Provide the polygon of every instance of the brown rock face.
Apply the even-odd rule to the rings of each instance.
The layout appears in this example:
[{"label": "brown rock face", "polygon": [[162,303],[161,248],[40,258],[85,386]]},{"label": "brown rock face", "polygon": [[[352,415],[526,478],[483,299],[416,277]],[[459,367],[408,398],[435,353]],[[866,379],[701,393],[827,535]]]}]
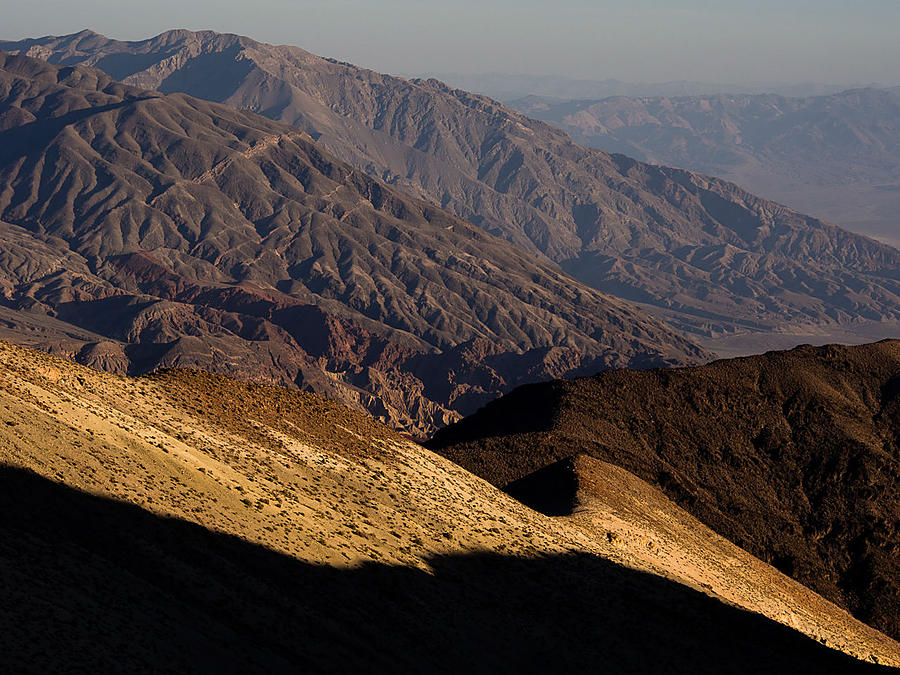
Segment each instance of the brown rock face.
[{"label": "brown rock face", "polygon": [[139,372],[166,366],[194,367],[314,390],[363,409],[410,433],[424,434],[459,417],[519,383],[616,366],[645,366],[703,358],[704,352],[641,311],[580,284],[560,270],[430,204],[409,197],[330,157],[302,132],[252,114],[178,95],[166,96],[118,84],[96,69],[54,66],[34,59],[2,55],[0,59],[0,290],[5,308],[4,336],[77,357],[81,362],[120,372]]},{"label": "brown rock face", "polygon": [[648,165],[576,145],[566,134],[482,96],[455,90],[437,81],[404,80],[314,56],[298,48],[270,46],[234,35],[172,31],[142,42],[118,42],[93,33],[1,44],[3,48],[61,63],[94,65],[131,84],[164,92],[184,92],[254,111],[304,129],[330,151],[364,171],[426,198],[489,231],[554,261],[589,286],[651,307],[683,329],[705,337],[733,331],[771,331],[799,325],[811,328],[900,318],[900,252],[752,195],[733,184],[686,171]]},{"label": "brown rock face", "polygon": [[[640,372],[618,371],[575,380],[525,386],[486,406],[473,416],[438,433],[429,446],[501,487],[579,452],[615,464],[662,490],[666,495],[711,528],[891,636],[900,634],[900,341],[887,341],[858,347],[807,347],[691,368]],[[572,487],[562,480],[558,497],[542,496],[565,514]]]}]

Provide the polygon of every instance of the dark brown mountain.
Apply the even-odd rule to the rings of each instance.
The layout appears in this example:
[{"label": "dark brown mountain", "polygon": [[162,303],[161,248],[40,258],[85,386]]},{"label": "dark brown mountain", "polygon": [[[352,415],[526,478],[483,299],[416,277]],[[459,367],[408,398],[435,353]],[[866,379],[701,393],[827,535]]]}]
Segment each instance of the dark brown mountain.
[{"label": "dark brown mountain", "polygon": [[[524,386],[437,434],[429,446],[498,486],[506,486],[536,506],[564,514],[579,481],[565,468],[546,468],[580,453],[617,465],[653,485],[715,531],[893,637],[900,633],[900,340],[855,347],[808,347],[682,369],[606,372],[589,378]],[[542,468],[551,472],[542,478],[520,481]],[[547,495],[536,494],[535,484],[548,489]]]},{"label": "dark brown mountain", "polygon": [[180,95],[163,96],[116,83],[100,71],[0,55],[0,277],[7,337],[74,355],[79,361],[123,373],[176,365],[197,367],[308,388],[367,410],[402,429],[420,434],[450,421],[518,383],[613,366],[642,365],[704,357],[701,350],[640,311],[579,284],[555,267],[425,202],[410,198],[327,155],[303,132],[258,116]]},{"label": "dark brown mountain", "polygon": [[[20,674],[57,672],[252,673],[548,673],[887,673],[900,664],[900,645],[745,553],[745,566],[719,581],[714,573],[723,557],[701,527],[676,541],[709,554],[709,562],[695,567],[710,583],[702,585],[635,552],[560,519],[548,518],[519,504],[489,484],[361,414],[311,394],[240,382],[205,373],[174,371],[136,378],[113,376],[0,341],[0,672]],[[681,520],[678,507],[650,495],[647,512]],[[594,504],[593,513],[620,512],[614,499]],[[630,509],[639,521],[646,511],[639,505]]]},{"label": "dark brown mountain", "polygon": [[900,244],[900,181],[900,97],[889,91],[870,88],[844,91],[826,96],[795,98],[771,94],[633,98],[620,97],[589,101],[551,101],[528,97],[510,104],[527,115],[553,123],[570,133],[579,142],[605,150],[625,153],[638,159],[706,172],[732,180],[759,194],[896,245]]},{"label": "dark brown mountain", "polygon": [[658,167],[575,145],[566,134],[482,96],[455,90],[435,80],[404,80],[318,57],[294,47],[275,47],[234,35],[172,31],[142,42],[119,42],[88,31],[71,36],[4,43],[0,47],[65,64],[91,64],[130,84],[164,92],[181,91],[248,109],[300,127],[338,156],[362,170],[432,201],[491,232],[557,262],[586,284],[626,299],[645,303],[683,328],[703,337],[733,331],[817,330],[823,327],[900,318],[900,252],[759,198],[730,183],[681,170]]}]

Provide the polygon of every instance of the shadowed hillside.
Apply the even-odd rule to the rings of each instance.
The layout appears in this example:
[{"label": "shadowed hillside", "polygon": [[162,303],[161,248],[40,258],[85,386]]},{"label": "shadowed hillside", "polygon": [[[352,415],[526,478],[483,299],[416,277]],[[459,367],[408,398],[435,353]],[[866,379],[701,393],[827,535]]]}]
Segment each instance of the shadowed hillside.
[{"label": "shadowed hillside", "polygon": [[5,603],[0,611],[0,662],[11,672],[45,672],[49,670],[156,670],[238,672],[345,672],[351,669],[415,672],[548,672],[663,673],[834,672],[881,672],[764,619],[725,605],[679,585],[587,555],[551,555],[530,560],[493,554],[434,557],[427,561],[432,572],[372,563],[350,570],[311,565],[191,523],[159,517],[134,506],[90,496],[23,471],[1,468],[0,583]]},{"label": "shadowed hillside", "polygon": [[[858,347],[811,347],[719,362],[697,368],[599,373],[595,377],[525,386],[486,406],[473,416],[438,433],[428,446],[501,487],[559,461],[581,453],[616,465],[651,484],[712,529],[888,634],[900,634],[900,341],[887,341]],[[573,484],[563,479],[555,503],[565,513]]]},{"label": "shadowed hillside", "polygon": [[[0,636],[0,663],[12,670],[107,670],[114,659],[124,671],[149,662],[177,670],[258,670],[368,668],[425,671],[536,669],[740,672],[747,663],[764,672],[794,668],[806,658],[827,670],[855,665],[822,645],[872,663],[900,665],[900,645],[760,561],[734,555],[700,528],[670,529],[688,516],[647,488],[631,507],[628,528],[612,524],[626,504],[615,498],[593,503],[590,524],[543,516],[449,461],[415,444],[369,418],[312,394],[238,382],[206,373],[172,371],[133,379],[97,372],[42,353],[0,343]],[[683,547],[705,552],[687,568],[678,560]],[[622,472],[613,482],[629,491],[638,480]]]}]

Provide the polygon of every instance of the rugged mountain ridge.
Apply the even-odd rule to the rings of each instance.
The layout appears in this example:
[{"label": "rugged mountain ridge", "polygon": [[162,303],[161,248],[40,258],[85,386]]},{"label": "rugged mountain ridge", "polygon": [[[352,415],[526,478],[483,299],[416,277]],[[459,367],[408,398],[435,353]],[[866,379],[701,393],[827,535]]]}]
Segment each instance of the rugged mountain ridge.
[{"label": "rugged mountain ridge", "polygon": [[771,94],[633,98],[621,97],[576,101],[550,101],[532,97],[510,103],[519,111],[563,128],[580,143],[614,152],[622,152],[637,159],[706,172],[732,180],[754,192],[893,244],[900,242],[900,225],[896,216],[900,203],[900,97],[888,90],[869,88],[843,91],[824,96],[796,98]]},{"label": "rugged mountain ridge", "polygon": [[366,172],[420,195],[495,234],[557,262],[585,283],[623,298],[644,303],[683,329],[708,337],[731,331],[814,330],[829,325],[900,318],[899,251],[756,197],[730,183],[691,172],[654,166],[575,145],[567,135],[482,96],[455,90],[435,80],[404,80],[315,56],[298,48],[269,46],[244,37],[206,32],[171,31],[144,42],[120,42],[86,31],[77,35],[4,43],[0,47],[66,64],[83,63],[103,68],[126,82],[166,92],[181,91],[250,109],[300,127],[333,152]]},{"label": "rugged mountain ridge", "polygon": [[613,366],[642,365],[704,357],[703,351],[637,309],[576,282],[558,269],[428,203],[409,197],[329,156],[301,131],[255,115],[178,94],[167,96],[116,83],[97,69],[53,65],[27,57],[0,55],[0,218],[4,252],[0,256],[0,286],[9,321],[5,335],[73,355],[83,362],[121,372],[141,372],[164,366],[196,367],[306,388],[362,408],[410,433],[425,434],[520,382]]},{"label": "rugged mountain ridge", "polygon": [[553,75],[517,75],[497,73],[467,74],[451,73],[430,73],[424,76],[439,79],[457,88],[484,94],[510,105],[529,96],[557,102],[580,100],[597,100],[616,96],[641,97],[709,96],[719,94],[761,94],[772,93],[788,96],[815,96],[836,93],[850,88],[850,84],[838,85],[812,82],[800,83],[762,83],[750,84],[720,83],[679,80],[664,82],[631,82],[614,79],[590,80]]},{"label": "rugged mountain ridge", "polygon": [[439,432],[428,446],[501,487],[574,455],[583,454],[623,468],[657,488],[712,529],[890,635],[900,635],[900,372],[900,340],[855,347],[802,347],[789,351],[717,362],[701,367],[640,372],[616,371],[581,379],[524,386],[488,405],[474,415]]},{"label": "rugged mountain ridge", "polygon": [[[750,671],[886,672],[872,664],[900,665],[900,646],[757,560],[733,575],[730,557],[717,552],[689,571],[643,544],[647,536],[667,547],[680,543],[656,524],[686,517],[663,498],[629,505],[625,515],[617,498],[592,504],[593,518],[623,516],[629,524],[645,522],[640,537],[617,527],[620,542],[579,523],[545,517],[525,507],[482,480],[355,411],[310,394],[235,381],[205,373],[172,371],[132,379],[111,375],[0,342],[0,592],[0,667],[11,672],[142,670],[245,672],[328,672],[367,669],[419,672],[494,672],[512,667],[519,671],[741,673]],[[695,527],[690,544],[702,550],[710,537]],[[641,483],[620,471],[615,483]]]}]

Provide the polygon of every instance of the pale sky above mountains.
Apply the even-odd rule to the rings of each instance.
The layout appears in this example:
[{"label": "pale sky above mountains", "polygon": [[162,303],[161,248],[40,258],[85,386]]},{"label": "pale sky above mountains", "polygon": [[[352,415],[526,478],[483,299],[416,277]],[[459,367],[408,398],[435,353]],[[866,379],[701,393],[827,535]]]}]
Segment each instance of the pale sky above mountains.
[{"label": "pale sky above mountains", "polygon": [[681,80],[740,83],[757,82],[900,83],[900,3],[895,0],[757,0],[753,3],[734,0],[633,0],[624,3],[601,0],[321,0],[258,0],[239,2],[220,0],[77,0],[30,0],[26,3],[0,0],[0,40],[69,33],[88,28],[119,39],[144,39],[171,28],[209,29],[246,35],[267,42],[299,45],[313,52],[388,72],[409,74],[431,72],[540,74],[596,79],[613,78],[638,82]]}]

